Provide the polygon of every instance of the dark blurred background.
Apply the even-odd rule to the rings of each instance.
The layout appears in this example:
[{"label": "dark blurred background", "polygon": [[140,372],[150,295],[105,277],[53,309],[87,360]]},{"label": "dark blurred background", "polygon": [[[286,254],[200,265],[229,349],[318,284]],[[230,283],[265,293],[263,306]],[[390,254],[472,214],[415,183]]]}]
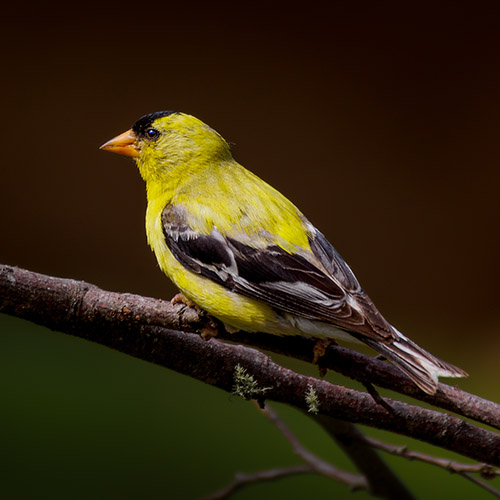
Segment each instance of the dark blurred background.
[{"label": "dark blurred background", "polygon": [[[494,3],[437,3],[430,6],[395,7],[386,3],[283,6],[244,2],[163,2],[138,4],[13,4],[4,8],[0,49],[2,55],[1,104],[2,168],[0,206],[0,262],[58,276],[86,280],[106,289],[169,298],[176,290],[160,272],[146,242],[144,227],[145,195],[143,184],[132,161],[97,150],[100,144],[128,128],[140,115],[170,108],[188,112],[207,122],[232,143],[236,159],[290,197],[341,252],[379,308],[398,328],[437,355],[466,369],[472,375],[459,386],[498,401],[499,301],[499,212],[500,20]],[[0,416],[3,455],[1,493],[6,498],[194,498],[226,484],[237,470],[249,471],[298,462],[286,443],[251,405],[176,374],[93,345],[4,316],[0,318],[0,376],[4,403]],[[423,466],[392,461],[403,477],[422,497],[468,498],[481,494],[460,478]],[[250,489],[234,498],[313,498],[322,495],[351,498],[346,488],[315,478],[296,478]],[[310,446],[342,466],[349,466],[325,436],[298,414],[280,406],[290,424]],[[441,490],[420,480],[434,474]],[[411,446],[441,455],[445,454],[412,441]],[[294,368],[307,371],[310,367],[291,363]],[[349,383],[330,373],[333,382]]]}]

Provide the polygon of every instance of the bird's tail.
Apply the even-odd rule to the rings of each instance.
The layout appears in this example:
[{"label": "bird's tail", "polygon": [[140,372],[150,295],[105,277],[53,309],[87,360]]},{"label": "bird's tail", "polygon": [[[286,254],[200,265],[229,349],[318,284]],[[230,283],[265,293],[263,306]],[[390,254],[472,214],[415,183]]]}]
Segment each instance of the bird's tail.
[{"label": "bird's tail", "polygon": [[368,345],[376,350],[393,363],[402,371],[420,388],[425,392],[432,395],[437,391],[438,377],[467,377],[468,375],[464,370],[443,361],[437,358],[406,337],[393,327],[396,333],[398,338],[390,344],[363,339]]}]

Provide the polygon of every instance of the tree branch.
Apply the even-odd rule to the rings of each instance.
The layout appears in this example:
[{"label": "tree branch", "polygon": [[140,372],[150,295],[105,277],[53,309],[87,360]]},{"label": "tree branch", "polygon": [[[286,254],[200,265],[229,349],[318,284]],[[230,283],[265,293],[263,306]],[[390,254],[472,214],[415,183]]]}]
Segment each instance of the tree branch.
[{"label": "tree branch", "polygon": [[[116,293],[104,291],[93,285],[80,281],[52,277],[13,267],[0,264],[0,311],[44,325],[55,330],[60,330],[59,323],[66,328],[73,321],[72,314],[77,314],[80,303],[94,304],[96,310],[103,319],[119,327],[119,323],[154,325],[189,332],[199,332],[203,326],[203,320],[196,311],[182,304],[125,293]],[[380,360],[346,348],[330,345],[320,360],[321,367],[331,369],[362,383],[368,383],[383,387],[490,426],[500,429],[500,405],[440,382],[436,395],[431,396],[423,392],[394,366]],[[239,332],[230,334],[220,327],[218,337],[242,344],[249,345],[305,361],[312,362],[315,341],[302,337],[280,337],[264,334]],[[51,308],[51,318],[47,317],[46,307]]]},{"label": "tree branch", "polygon": [[[385,464],[379,460],[377,456],[373,457],[374,448],[390,454],[411,460],[415,460],[439,467],[450,472],[458,474],[484,489],[494,496],[500,499],[500,492],[487,483],[475,477],[471,473],[477,473],[486,479],[490,480],[500,475],[500,469],[496,469],[486,463],[474,464],[466,464],[410,450],[405,446],[397,446],[363,435],[353,424],[322,415],[318,415],[313,418],[332,436],[355,463],[360,471],[364,473],[369,481],[372,476],[377,482],[374,487],[382,488],[381,492],[387,495],[387,488],[390,487],[389,494],[394,493],[396,499],[403,499],[406,490],[403,484],[403,491],[398,491],[397,479],[390,470],[386,470]],[[371,491],[375,491],[372,485]]]},{"label": "tree branch", "polygon": [[342,421],[325,415],[317,415],[312,416],[334,440],[355,465],[360,472],[365,476],[369,484],[369,490],[376,496],[391,500],[412,500],[414,497],[374,449],[373,445],[368,440],[368,438],[363,435],[356,426],[349,422]]},{"label": "tree branch", "polygon": [[447,459],[433,456],[410,450],[405,446],[397,446],[383,442],[367,436],[362,436],[363,441],[375,448],[397,456],[405,458],[409,460],[415,460],[437,466],[451,472],[460,474],[465,473],[477,473],[488,479],[492,479],[497,476],[500,476],[500,469],[496,469],[489,465],[484,463],[476,464],[469,464],[461,463]]},{"label": "tree branch", "polygon": [[352,491],[356,491],[362,489],[368,489],[369,485],[365,478],[362,476],[341,470],[322,460],[305,448],[273,410],[267,406],[259,410],[276,425],[291,445],[295,454],[296,454],[309,465],[314,472],[349,486]]},{"label": "tree branch", "polygon": [[[305,395],[311,385],[319,400],[321,414],[402,434],[436,445],[482,462],[500,466],[500,436],[492,432],[450,415],[388,399],[384,399],[394,410],[396,417],[375,403],[370,395],[293,372],[272,362],[268,356],[244,346],[228,344],[216,339],[205,341],[198,335],[156,326],[160,324],[179,329],[199,329],[204,321],[195,312],[179,304],[174,306],[163,301],[127,294],[107,292],[83,282],[55,278],[7,266],[0,266],[0,311],[26,319],[53,329],[93,341],[145,360],[167,367],[228,391],[233,387],[235,366],[239,364],[254,376],[259,386],[269,388],[264,398],[307,409]],[[439,395],[434,399],[441,402],[443,407],[448,404],[465,414],[475,414],[478,421],[484,421],[481,412],[473,411],[471,401],[477,402],[484,411],[488,424],[498,426],[500,421],[498,405],[440,384]],[[411,393],[403,376],[388,365],[366,357],[368,363],[364,368],[373,383],[401,388],[406,393]],[[296,357],[306,356],[295,351],[298,345],[289,338],[276,338],[269,336],[269,346],[278,341],[283,344],[281,351],[295,352]],[[340,357],[347,366],[348,350],[342,350]],[[354,366],[359,358],[355,352],[352,356]],[[449,393],[451,402],[444,401]],[[311,344],[304,341],[303,348]]]},{"label": "tree branch", "polygon": [[281,468],[265,470],[252,474],[236,473],[232,482],[222,489],[198,499],[201,500],[223,500],[229,497],[245,486],[265,481],[271,481],[291,476],[295,476],[301,474],[315,474],[315,472],[311,466],[307,464],[302,465]]},{"label": "tree branch", "polygon": [[485,482],[477,478],[470,474],[470,473],[463,472],[459,474],[461,475],[478,486],[485,490],[489,493],[498,498],[500,498],[500,492],[492,487],[488,484]]},{"label": "tree branch", "polygon": [[[257,407],[269,420],[275,424],[289,442],[295,452],[305,463],[305,465],[260,471],[253,474],[247,474],[237,473],[233,481],[223,489],[203,497],[199,500],[221,500],[229,497],[237,490],[249,484],[278,479],[286,476],[304,473],[322,475],[337,482],[347,485],[351,491],[368,490],[373,496],[389,500],[415,500],[413,496],[386,465],[371,446],[361,441],[362,435],[353,424],[329,418],[327,430],[353,461],[364,475],[359,475],[344,471],[321,459],[306,449],[274,411],[267,405],[262,407],[255,401]],[[354,439],[349,439],[351,434],[355,435]]]},{"label": "tree branch", "polygon": [[494,496],[500,499],[500,491],[496,490],[492,486],[473,476],[471,473],[478,473],[484,478],[491,480],[495,477],[500,475],[500,469],[495,469],[489,465],[484,463],[480,464],[465,464],[438,457],[431,456],[423,453],[408,450],[406,446],[396,446],[382,442],[367,436],[363,436],[364,442],[377,449],[382,450],[388,453],[411,460],[416,460],[433,465],[458,474],[484,489]]}]

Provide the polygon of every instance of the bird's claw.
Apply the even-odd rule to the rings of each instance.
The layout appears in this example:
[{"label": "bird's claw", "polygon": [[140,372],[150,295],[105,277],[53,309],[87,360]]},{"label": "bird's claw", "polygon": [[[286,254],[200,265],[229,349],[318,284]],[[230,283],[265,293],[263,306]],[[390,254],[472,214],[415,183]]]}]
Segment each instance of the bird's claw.
[{"label": "bird's claw", "polygon": [[313,348],[313,358],[312,363],[318,365],[319,375],[322,379],[327,373],[327,368],[321,365],[320,360],[325,353],[328,346],[331,345],[337,345],[334,339],[318,339],[315,344]]},{"label": "bird's claw", "polygon": [[329,345],[337,345],[335,341],[332,339],[318,339],[315,344],[313,348],[313,358],[312,362],[313,364],[317,364],[319,359],[325,354],[326,350]]},{"label": "bird's claw", "polygon": [[178,304],[182,304],[188,307],[197,309],[200,307],[199,306],[189,299],[181,292],[178,292],[171,300],[171,304],[175,305]]},{"label": "bird's claw", "polygon": [[217,336],[218,334],[218,328],[217,324],[213,321],[209,320],[203,327],[201,330],[201,334],[202,339],[207,341]]}]

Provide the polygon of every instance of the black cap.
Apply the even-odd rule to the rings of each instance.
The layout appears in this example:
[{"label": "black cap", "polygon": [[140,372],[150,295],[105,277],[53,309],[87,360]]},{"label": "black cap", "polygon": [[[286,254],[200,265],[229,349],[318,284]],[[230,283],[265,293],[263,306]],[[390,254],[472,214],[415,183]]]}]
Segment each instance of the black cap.
[{"label": "black cap", "polygon": [[142,117],[133,124],[132,129],[136,135],[141,136],[139,135],[144,135],[145,131],[151,126],[153,122],[159,118],[179,113],[178,111],[160,111],[158,112],[151,113]]}]

